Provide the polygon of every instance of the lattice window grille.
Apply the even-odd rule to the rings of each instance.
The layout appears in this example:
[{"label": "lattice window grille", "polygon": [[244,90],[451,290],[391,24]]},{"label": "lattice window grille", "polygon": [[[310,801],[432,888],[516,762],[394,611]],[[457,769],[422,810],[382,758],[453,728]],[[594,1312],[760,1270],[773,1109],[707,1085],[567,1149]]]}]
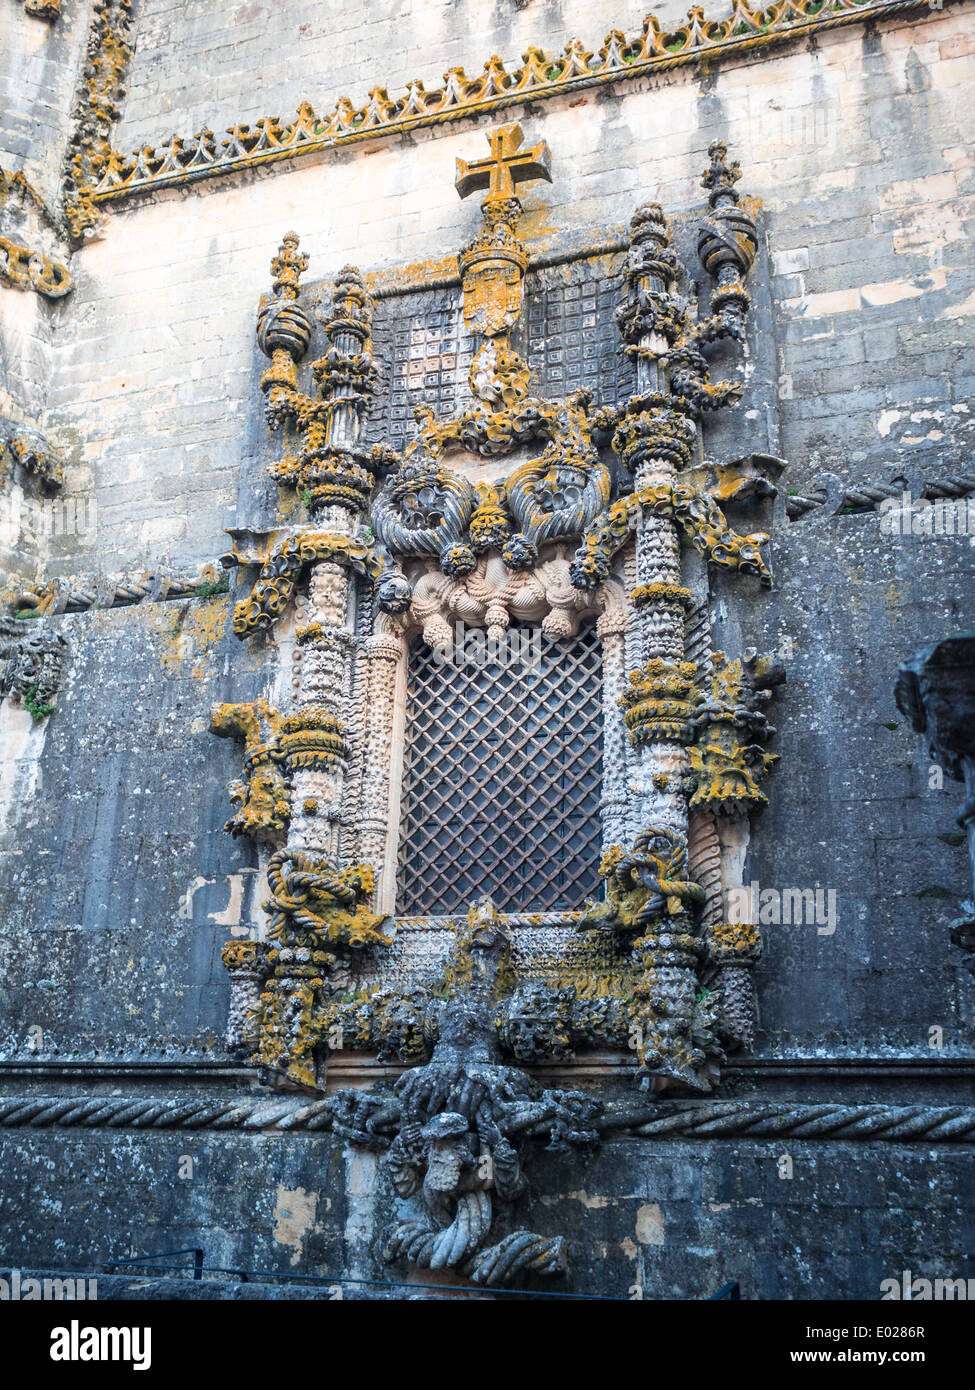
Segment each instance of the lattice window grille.
[{"label": "lattice window grille", "polygon": [[592,626],[567,643],[555,643],[532,630],[535,657],[527,663],[495,660],[476,665],[437,659],[425,643],[412,648],[409,661],[397,910],[402,915],[455,913],[486,893],[501,912],[574,910],[599,890],[601,760],[602,756],[601,647]]}]

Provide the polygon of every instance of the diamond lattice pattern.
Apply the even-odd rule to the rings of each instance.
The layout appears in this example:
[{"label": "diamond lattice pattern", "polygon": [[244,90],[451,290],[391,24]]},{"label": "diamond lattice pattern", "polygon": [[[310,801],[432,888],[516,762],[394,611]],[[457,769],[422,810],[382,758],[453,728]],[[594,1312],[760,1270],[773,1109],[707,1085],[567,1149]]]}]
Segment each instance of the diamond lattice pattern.
[{"label": "diamond lattice pattern", "polygon": [[499,910],[514,912],[576,909],[599,888],[602,722],[600,644],[592,627],[567,643],[557,643],[522,628],[519,637],[533,642],[528,662],[510,659],[515,628],[510,631],[506,660],[460,664],[461,644],[455,644],[453,660],[437,659],[425,643],[414,647],[410,655],[400,851],[398,912],[405,915],[455,913],[487,893]]}]

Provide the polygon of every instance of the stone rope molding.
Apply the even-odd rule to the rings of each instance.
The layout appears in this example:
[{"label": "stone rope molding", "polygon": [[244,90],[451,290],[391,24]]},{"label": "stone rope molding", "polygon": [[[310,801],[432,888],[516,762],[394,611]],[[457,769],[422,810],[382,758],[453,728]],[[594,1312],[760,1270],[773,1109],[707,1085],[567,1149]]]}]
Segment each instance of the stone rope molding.
[{"label": "stone rope molding", "polygon": [[[765,45],[867,19],[928,8],[927,0],[780,0],[766,8],[751,9],[745,0],[735,0],[730,16],[720,20],[708,19],[699,5],[690,9],[686,21],[664,32],[652,14],[644,20],[642,34],[632,38],[613,28],[595,54],[573,37],[558,56],[529,45],[520,67],[509,73],[498,55],[487,58],[480,76],[468,77],[462,67],[451,68],[444,76],[444,87],[428,91],[417,79],[408,83],[404,95],[392,101],[385,86],[372,87],[367,103],[358,107],[342,96],[331,113],[319,116],[309,102],[302,102],[293,120],[282,123],[274,116],[264,116],[252,126],[240,122],[227,129],[228,138],[220,141],[206,126],[188,139],[173,135],[164,149],[144,146],[128,155],[111,148],[103,133],[88,139],[97,124],[88,119],[89,108],[97,108],[102,67],[115,70],[113,98],[122,94],[130,20],[128,0],[100,0],[89,51],[89,74],[82,89],[78,144],[88,146],[74,175],[77,188],[73,230],[80,236],[92,223],[95,203],[107,203],[147,189],[175,186],[264,164],[500,110],[513,105],[663,71],[700,60],[710,61]],[[108,45],[112,62],[101,60],[100,44]]]},{"label": "stone rope molding", "polygon": [[82,577],[58,578],[26,588],[17,595],[14,605],[19,611],[32,610],[35,618],[64,613],[129,606],[139,603],[214,596],[228,592],[229,579],[219,557],[203,565],[197,574],[176,575],[160,570],[118,576],[94,575]]},{"label": "stone rope molding", "polygon": [[[767,1103],[740,1101],[719,1102],[665,1101],[650,1107],[609,1109],[593,1121],[599,1131],[627,1133],[642,1138],[674,1138],[721,1139],[737,1137],[921,1143],[975,1143],[975,1106],[916,1106]],[[236,1100],[17,1096],[0,1098],[0,1128],[103,1128],[315,1133],[332,1129],[332,1101],[327,1100],[245,1098]]]},{"label": "stone rope molding", "polygon": [[[855,508],[872,507],[888,499],[899,498],[908,487],[908,480],[902,477],[885,484],[872,484],[866,483],[850,486],[843,485],[833,474],[815,480],[809,493],[788,496],[786,503],[786,512],[791,521],[799,520],[812,510],[830,503],[834,513],[848,507]],[[932,478],[924,481],[918,493],[919,497],[930,499],[958,499],[975,494],[975,475],[953,475]]]}]

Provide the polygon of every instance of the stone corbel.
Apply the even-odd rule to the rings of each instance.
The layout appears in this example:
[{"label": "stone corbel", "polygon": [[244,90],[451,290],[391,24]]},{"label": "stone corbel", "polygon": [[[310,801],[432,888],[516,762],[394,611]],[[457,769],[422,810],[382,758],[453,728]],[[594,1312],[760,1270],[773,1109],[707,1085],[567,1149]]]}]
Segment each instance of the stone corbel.
[{"label": "stone corbel", "polygon": [[755,498],[775,497],[777,490],[777,482],[786,465],[784,460],[766,454],[752,454],[726,464],[722,464],[706,460],[699,466],[685,469],[683,475],[698,491],[708,494],[721,504]]}]

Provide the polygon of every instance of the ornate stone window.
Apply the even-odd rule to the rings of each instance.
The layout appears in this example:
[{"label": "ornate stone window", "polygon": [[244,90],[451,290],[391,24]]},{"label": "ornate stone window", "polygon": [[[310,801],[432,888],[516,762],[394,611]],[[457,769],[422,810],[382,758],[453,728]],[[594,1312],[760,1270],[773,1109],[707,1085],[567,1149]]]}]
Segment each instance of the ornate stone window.
[{"label": "ornate stone window", "polygon": [[[259,700],[214,710],[213,731],[244,738],[244,779],[231,788],[236,811],[226,828],[268,841],[269,941],[228,942],[224,957],[234,982],[229,1039],[278,1083],[326,1093],[328,1057],[356,1051],[407,1070],[391,1091],[340,1091],[325,1102],[334,1126],[359,1145],[388,1149],[388,1171],[401,1198],[424,1192],[425,1210],[390,1229],[385,1258],[458,1271],[485,1285],[565,1269],[565,1240],[522,1230],[497,1238],[494,1217],[524,1192],[518,1136],[548,1133],[553,1145],[596,1143],[601,1102],[580,1090],[542,1090],[527,1069],[602,1056],[614,1073],[629,1054],[644,1089],[711,1089],[726,1051],[750,1044],[754,1022],[752,968],[762,948],[757,926],[726,908],[741,879],[750,812],[767,802],[759,783],[775,761],[765,709],[784,672],[751,647],[732,658],[713,646],[706,565],[771,582],[759,532],[738,534],[722,507],[772,494],[781,462],[757,453],[719,465],[703,451],[703,418],[738,400],[742,383],[711,379],[708,352],[744,342],[757,231],[735,188],[740,172],[716,144],[703,180],[709,207],[690,232],[711,286],[709,305],[687,274],[661,206],[638,207],[613,271],[615,307],[594,272],[538,281],[529,317],[529,365],[518,330],[530,253],[518,236],[518,183],[549,178],[549,150],[511,126],[491,132],[489,157],[458,165],[457,192],[484,191],[481,226],[459,255],[461,302],[445,291],[431,321],[387,324],[380,338],[390,406],[371,439],[361,428],[380,381],[372,344],[374,300],[360,271],[346,266],[319,310],[328,348],[311,366],[314,393],[303,391],[297,371],[313,337],[299,279],[309,263],[294,233],[284,237],[257,320],[268,425],[286,428],[286,448],[269,471],[298,494],[310,518],[264,540],[254,589],[235,608],[234,631],[247,638],[295,608],[292,694],[286,710]],[[600,348],[618,334],[619,357]]]}]

